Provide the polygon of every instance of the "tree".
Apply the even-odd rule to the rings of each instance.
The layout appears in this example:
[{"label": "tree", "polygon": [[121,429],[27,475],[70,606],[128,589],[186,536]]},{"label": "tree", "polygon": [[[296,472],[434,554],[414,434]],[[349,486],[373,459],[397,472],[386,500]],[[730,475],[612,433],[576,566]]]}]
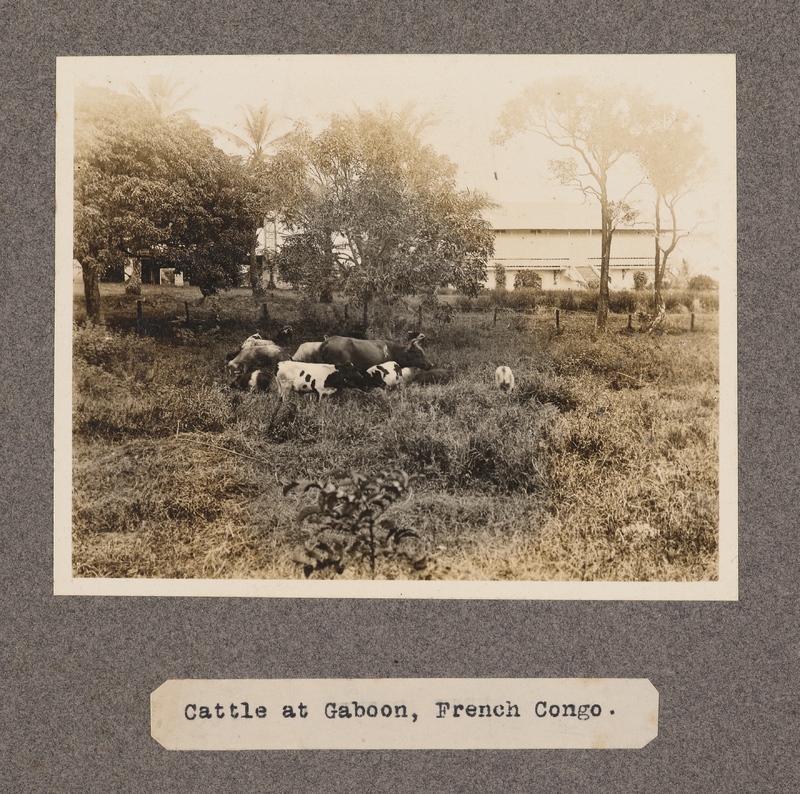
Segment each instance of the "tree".
[{"label": "tree", "polygon": [[542,290],[542,279],[540,275],[533,271],[520,271],[515,275],[514,284],[515,291],[519,289]]},{"label": "tree", "polygon": [[625,190],[611,185],[612,170],[622,160],[637,152],[639,131],[647,117],[647,99],[623,85],[599,86],[576,76],[532,83],[516,98],[507,103],[499,118],[500,129],[492,136],[494,141],[502,144],[518,134],[534,133],[565,149],[571,150],[578,155],[550,161],[551,171],[562,184],[574,187],[590,199],[599,202],[601,218],[601,267],[596,327],[600,332],[606,329],[609,297],[609,275],[612,237],[616,225],[633,222],[634,212],[626,198],[636,184]]},{"label": "tree", "polygon": [[277,120],[271,113],[266,103],[259,106],[245,105],[239,107],[241,126],[243,134],[241,135],[224,128],[215,128],[230,139],[237,147],[244,149],[247,153],[247,160],[254,162],[264,162],[267,158],[269,148],[279,141],[282,136],[274,136],[273,130]]},{"label": "tree", "polygon": [[[683,231],[678,227],[677,206],[683,198],[699,186],[710,170],[710,157],[702,137],[702,129],[686,112],[669,106],[655,108],[649,128],[641,136],[637,155],[642,168],[654,191],[654,310],[650,330],[658,328],[663,322],[666,312],[666,306],[662,293],[665,276],[669,271],[668,266],[669,258],[680,240],[693,232],[697,225]],[[662,211],[669,219],[666,225],[662,223]]]},{"label": "tree", "polygon": [[[269,177],[266,167],[269,149],[277,144],[283,137],[272,134],[277,120],[271,113],[268,106],[265,102],[259,106],[245,105],[239,107],[242,131],[242,136],[224,128],[216,128],[237,146],[247,151],[247,164],[253,179],[260,185],[260,223],[264,229],[265,243],[269,216],[273,211],[274,196],[269,187]],[[250,285],[254,297],[261,298],[265,295],[263,280],[263,263],[256,255],[257,241],[254,237],[250,253]],[[269,289],[275,289],[274,272],[274,260],[271,256],[268,262],[269,274]],[[265,251],[264,259],[268,258]]]},{"label": "tree", "polygon": [[643,290],[646,286],[648,281],[648,277],[646,273],[642,271],[635,272],[633,277],[634,283],[634,289],[638,291]]},{"label": "tree", "polygon": [[158,74],[148,77],[144,91],[132,82],[129,86],[131,95],[150,105],[155,112],[160,118],[185,117],[192,113],[197,109],[185,107],[185,101],[195,88],[191,87],[187,88],[181,79]]},{"label": "tree", "polygon": [[[351,116],[333,116],[327,129],[314,137],[307,126],[300,123],[284,142],[275,158],[273,175],[282,195],[281,220],[291,233],[280,259],[281,275],[309,292],[320,294],[333,284],[364,307],[365,317],[372,299],[390,300],[398,296],[412,294],[433,295],[438,287],[450,284],[473,295],[486,277],[486,263],[493,250],[493,235],[480,213],[491,204],[483,193],[458,190],[455,183],[456,165],[420,141],[420,130],[430,122],[406,109],[397,114],[383,108],[373,111],[358,110]],[[307,266],[297,268],[303,258]]]},{"label": "tree", "polygon": [[688,289],[695,291],[705,291],[718,289],[719,285],[717,281],[705,274],[700,274],[690,278],[688,282]]},{"label": "tree", "polygon": [[507,272],[505,266],[499,263],[495,263],[495,289],[499,291],[506,291],[507,287]]},{"label": "tree", "polygon": [[156,266],[173,267],[186,276],[206,294],[235,285],[246,259],[255,218],[253,187],[238,158],[227,156],[214,146],[210,135],[186,117],[163,118],[141,99],[120,95],[105,89],[82,89],[76,95],[74,256],[82,264],[88,317],[93,321],[100,322],[99,279],[110,267],[120,266],[131,259],[150,258]]}]

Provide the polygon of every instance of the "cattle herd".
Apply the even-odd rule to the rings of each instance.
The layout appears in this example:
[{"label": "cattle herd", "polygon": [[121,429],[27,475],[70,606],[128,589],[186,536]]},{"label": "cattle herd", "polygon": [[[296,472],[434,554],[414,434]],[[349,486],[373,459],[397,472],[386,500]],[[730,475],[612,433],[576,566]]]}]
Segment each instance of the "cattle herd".
[{"label": "cattle herd", "polygon": [[[449,382],[453,376],[451,369],[435,369],[422,347],[423,334],[410,334],[406,343],[378,340],[368,340],[339,336],[328,336],[321,342],[301,343],[291,357],[281,345],[291,344],[292,328],[286,325],[276,336],[275,340],[263,339],[259,333],[248,337],[237,352],[227,355],[227,368],[233,386],[251,391],[266,391],[275,380],[282,402],[294,392],[316,394],[319,400],[347,387],[364,391],[375,388],[390,388],[412,384],[426,385]],[[495,385],[502,391],[511,392],[515,387],[514,374],[508,366],[499,366],[495,373]]]}]

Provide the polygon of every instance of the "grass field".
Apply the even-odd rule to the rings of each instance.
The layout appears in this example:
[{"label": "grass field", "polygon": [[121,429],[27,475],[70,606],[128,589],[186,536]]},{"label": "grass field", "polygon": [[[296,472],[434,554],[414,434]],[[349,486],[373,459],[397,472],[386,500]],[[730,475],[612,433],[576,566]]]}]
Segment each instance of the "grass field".
[{"label": "grass field", "polygon": [[[321,403],[298,397],[282,407],[275,392],[250,394],[228,388],[224,356],[252,332],[271,333],[288,321],[296,328],[293,346],[348,327],[343,307],[310,305],[288,291],[268,295],[270,320],[243,290],[202,302],[194,289],[145,287],[141,337],[136,335],[136,303],[117,285],[102,285],[107,327],[83,327],[81,297],[75,300],[73,442],[73,570],[80,577],[296,578],[305,575],[294,559],[306,536],[296,514],[315,497],[294,491],[284,495],[284,485],[300,478],[321,479],[342,468],[369,474],[394,466],[421,477],[386,513],[399,526],[415,530],[427,551],[428,565],[417,570],[392,557],[378,562],[376,578],[427,578],[469,580],[562,580],[685,581],[716,580],[718,568],[718,315],[713,311],[697,314],[694,332],[687,312],[669,314],[665,333],[650,337],[627,330],[627,314],[610,315],[610,333],[594,339],[591,313],[562,311],[557,334],[552,307],[523,312],[457,311],[449,324],[422,317],[427,353],[439,365],[455,369],[453,383],[387,392],[343,392]],[[412,305],[382,315],[382,333],[400,334],[417,315]],[[519,388],[509,396],[496,392],[492,374],[500,363],[513,367]],[[367,564],[352,564],[340,574],[329,568],[311,576],[369,578]],[[190,324],[186,326],[184,300],[189,302]]]}]

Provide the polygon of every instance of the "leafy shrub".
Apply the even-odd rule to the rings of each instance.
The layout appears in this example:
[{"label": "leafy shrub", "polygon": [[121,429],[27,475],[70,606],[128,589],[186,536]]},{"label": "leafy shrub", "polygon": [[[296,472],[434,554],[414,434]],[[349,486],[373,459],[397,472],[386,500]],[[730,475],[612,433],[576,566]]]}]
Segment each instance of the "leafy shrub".
[{"label": "leafy shrub", "polygon": [[495,266],[495,282],[497,291],[505,291],[507,288],[507,272],[505,267],[501,264],[497,263]]},{"label": "leafy shrub", "polygon": [[693,291],[717,290],[719,287],[719,283],[708,275],[700,274],[689,279],[688,284],[688,288]]},{"label": "leafy shrub", "polygon": [[542,289],[542,280],[541,275],[533,271],[518,271],[514,280],[514,287],[515,291],[522,289],[529,289],[538,291]]},{"label": "leafy shrub", "polygon": [[318,490],[317,504],[301,509],[297,517],[300,522],[308,522],[307,539],[303,550],[295,559],[303,566],[305,575],[309,576],[315,571],[332,568],[340,575],[350,563],[369,562],[372,578],[376,578],[376,558],[407,559],[415,570],[423,569],[427,563],[426,555],[420,552],[419,546],[408,542],[419,537],[414,531],[398,527],[394,520],[380,517],[391,505],[408,492],[411,482],[418,477],[399,470],[384,469],[373,475],[365,475],[354,471],[334,473],[332,479],[294,481],[284,486],[284,495],[298,487],[302,493],[312,490]]}]

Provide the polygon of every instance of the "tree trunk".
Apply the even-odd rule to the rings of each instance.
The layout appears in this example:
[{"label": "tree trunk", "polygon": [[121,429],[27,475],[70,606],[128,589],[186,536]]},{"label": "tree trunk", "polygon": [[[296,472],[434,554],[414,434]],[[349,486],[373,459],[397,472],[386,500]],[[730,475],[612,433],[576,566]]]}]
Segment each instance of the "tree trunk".
[{"label": "tree trunk", "polygon": [[253,297],[256,298],[263,298],[266,293],[263,283],[263,257],[260,262],[256,254],[256,244],[254,243],[250,252],[250,268],[249,279]]},{"label": "tree trunk", "polygon": [[273,290],[277,289],[274,277],[274,260],[272,256],[270,256],[268,262],[268,268],[269,278],[267,286],[267,290]]},{"label": "tree trunk", "polygon": [[609,307],[609,278],[612,232],[612,225],[606,192],[603,187],[601,198],[601,256],[600,281],[597,313],[595,327],[598,332],[605,333],[607,325],[607,319]]},{"label": "tree trunk", "polygon": [[125,290],[126,294],[138,296],[141,296],[142,276],[142,264],[140,258],[130,258],[129,262],[132,268],[130,277],[126,285]]},{"label": "tree trunk", "polygon": [[93,324],[99,325],[103,322],[101,302],[99,287],[100,271],[96,264],[91,261],[85,261],[81,263],[84,288],[85,303],[87,318]]},{"label": "tree trunk", "polygon": [[655,243],[654,266],[654,286],[652,320],[646,332],[652,333],[663,325],[666,314],[666,307],[662,292],[663,277],[665,272],[667,256],[662,252],[660,245],[661,226],[660,219],[660,202],[657,198],[655,209],[655,216],[654,233]]}]

